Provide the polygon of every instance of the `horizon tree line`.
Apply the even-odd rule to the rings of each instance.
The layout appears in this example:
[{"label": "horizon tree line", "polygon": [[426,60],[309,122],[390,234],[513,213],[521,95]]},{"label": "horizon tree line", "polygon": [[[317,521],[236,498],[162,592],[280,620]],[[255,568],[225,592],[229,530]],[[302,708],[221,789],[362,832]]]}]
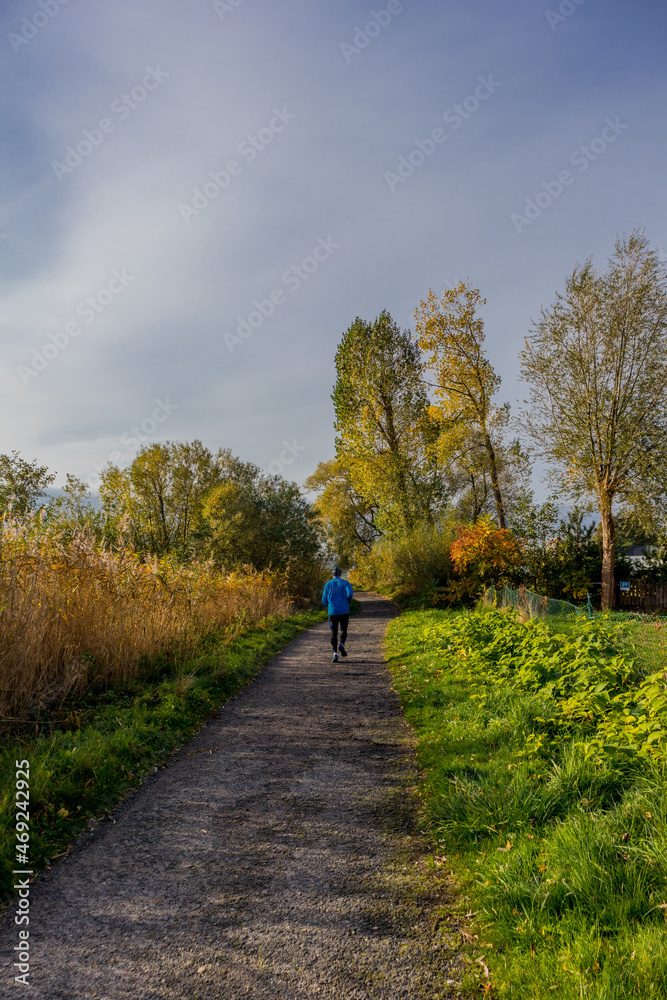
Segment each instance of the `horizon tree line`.
[{"label": "horizon tree line", "polygon": [[[91,505],[84,483],[69,475],[63,494],[45,503],[40,517],[67,530],[91,529],[105,545],[121,541],[141,551],[183,559],[211,559],[221,565],[282,568],[334,556],[349,567],[381,538],[399,538],[423,525],[434,527],[453,516],[469,524],[491,515],[501,530],[509,528],[546,550],[545,525],[557,523],[555,503],[536,505],[529,481],[532,457],[544,459],[554,496],[574,502],[571,537],[591,543],[591,532],[582,534],[581,516],[598,514],[602,561],[602,608],[614,606],[617,525],[658,537],[667,525],[667,278],[664,265],[641,229],[625,237],[618,237],[606,267],[595,269],[592,258],[576,265],[552,304],[542,309],[520,352],[520,372],[529,389],[530,403],[517,420],[497,397],[502,382],[486,353],[484,323],[478,312],[486,303],[479,290],[462,281],[439,297],[431,290],[415,311],[416,332],[401,330],[385,309],[372,323],[357,317],[343,335],[335,356],[335,456],[317,467],[304,486],[318,496],[311,506],[296,484],[268,474],[220,449],[214,454],[200,442],[147,444],[125,470],[111,464],[101,473],[100,510]],[[14,453],[0,456],[0,514],[22,517],[39,507],[55,477],[49,470]]]}]

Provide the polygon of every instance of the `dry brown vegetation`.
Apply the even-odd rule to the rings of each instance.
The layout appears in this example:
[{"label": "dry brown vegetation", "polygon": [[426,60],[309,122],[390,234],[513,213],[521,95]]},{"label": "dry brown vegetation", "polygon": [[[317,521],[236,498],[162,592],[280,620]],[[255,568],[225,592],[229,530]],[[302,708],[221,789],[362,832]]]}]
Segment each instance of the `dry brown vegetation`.
[{"label": "dry brown vegetation", "polygon": [[66,539],[36,523],[3,522],[0,534],[0,718],[6,720],[62,702],[70,694],[80,693],[96,682],[113,684],[136,675],[142,659],[165,652],[184,659],[200,648],[208,637],[224,640],[225,635],[272,614],[285,615],[290,609],[280,578],[267,573],[218,571],[209,563],[182,565],[170,560],[138,555],[129,549],[104,550],[84,533]]}]

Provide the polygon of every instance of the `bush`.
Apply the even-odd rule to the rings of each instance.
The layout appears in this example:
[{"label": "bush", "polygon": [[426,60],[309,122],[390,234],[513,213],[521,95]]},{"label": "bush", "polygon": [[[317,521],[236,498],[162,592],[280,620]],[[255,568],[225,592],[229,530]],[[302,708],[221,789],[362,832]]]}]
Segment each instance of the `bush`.
[{"label": "bush", "polygon": [[483,515],[474,524],[457,526],[456,532],[457,536],[451,547],[450,554],[458,578],[450,583],[449,594],[452,603],[460,603],[475,604],[485,583],[511,578],[521,564],[522,554],[519,544],[509,530],[496,528],[488,515]]},{"label": "bush", "polygon": [[429,649],[454,658],[471,694],[483,704],[496,685],[550,699],[542,732],[527,734],[524,746],[524,756],[548,752],[576,732],[586,753],[600,758],[617,752],[663,760],[667,744],[667,694],[663,670],[645,675],[634,642],[642,636],[632,631],[630,625],[619,624],[602,615],[590,621],[583,616],[568,621],[565,632],[555,633],[546,623],[533,619],[522,625],[513,609],[473,613],[424,629],[423,638]]},{"label": "bush", "polygon": [[444,599],[445,589],[451,578],[452,572],[450,549],[455,536],[453,524],[446,522],[434,525],[422,524],[400,536],[384,537],[377,541],[370,552],[359,559],[351,578],[353,583],[400,600],[419,597],[430,603],[441,603]]}]

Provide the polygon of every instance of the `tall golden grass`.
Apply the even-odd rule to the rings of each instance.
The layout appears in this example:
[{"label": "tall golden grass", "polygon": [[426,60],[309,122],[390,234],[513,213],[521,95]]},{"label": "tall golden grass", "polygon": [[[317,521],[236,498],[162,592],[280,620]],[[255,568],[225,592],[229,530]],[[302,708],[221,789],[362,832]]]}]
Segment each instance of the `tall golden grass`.
[{"label": "tall golden grass", "polygon": [[241,625],[253,625],[270,614],[286,615],[290,606],[278,577],[255,572],[233,573],[218,572],[209,564],[179,565],[173,560],[141,557],[129,549],[111,550],[100,548],[92,537],[82,533],[66,539],[40,525],[4,521],[0,530],[0,722],[52,706],[96,683],[113,684],[135,675],[143,658],[166,652],[184,659],[201,647],[207,636],[220,638]]}]

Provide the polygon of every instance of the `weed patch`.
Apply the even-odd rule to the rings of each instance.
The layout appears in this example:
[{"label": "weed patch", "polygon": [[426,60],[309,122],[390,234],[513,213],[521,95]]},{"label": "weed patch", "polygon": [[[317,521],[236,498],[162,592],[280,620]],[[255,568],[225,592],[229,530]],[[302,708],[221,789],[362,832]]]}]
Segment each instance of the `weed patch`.
[{"label": "weed patch", "polygon": [[662,675],[644,675],[627,631],[602,622],[579,622],[558,635],[541,622],[520,623],[511,613],[408,612],[390,625],[387,639],[392,671],[407,717],[418,736],[418,759],[423,770],[421,819],[471,902],[478,936],[468,943],[472,966],[490,968],[492,995],[530,1000],[552,996],[604,1000],[655,997],[667,995],[667,958],[664,941],[667,894],[667,769],[664,764],[665,686]]}]

